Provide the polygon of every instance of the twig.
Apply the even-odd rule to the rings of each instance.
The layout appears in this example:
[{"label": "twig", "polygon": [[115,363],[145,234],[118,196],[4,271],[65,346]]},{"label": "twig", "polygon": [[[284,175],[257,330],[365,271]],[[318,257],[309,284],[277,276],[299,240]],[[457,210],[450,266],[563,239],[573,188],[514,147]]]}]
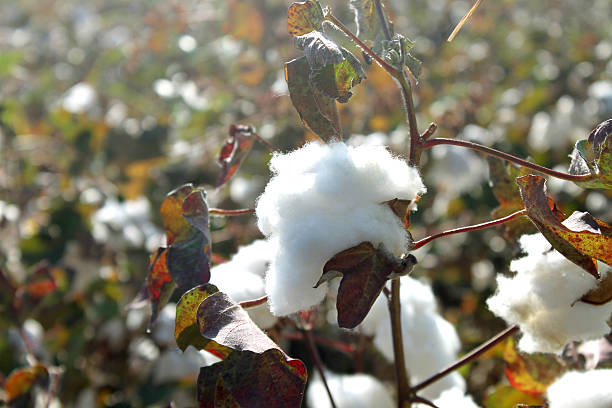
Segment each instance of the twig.
[{"label": "twig", "polygon": [[467,354],[447,368],[416,385],[412,387],[413,393],[426,387],[459,368],[464,365],[472,361],[482,354],[518,331],[519,329],[517,325],[512,325]]},{"label": "twig", "polygon": [[245,309],[255,307],[264,304],[268,301],[268,296],[264,296],[259,298],[251,300],[245,301],[239,303],[240,306]]},{"label": "twig", "polygon": [[[329,347],[334,349],[340,352],[352,357],[356,351],[356,347],[354,345],[321,337],[313,336],[315,343],[320,345]],[[304,337],[298,333],[294,333],[286,332],[281,334],[281,337],[286,339],[293,340],[304,340]]]},{"label": "twig", "polygon": [[400,283],[400,279],[392,279],[391,297],[388,303],[391,319],[393,343],[396,377],[398,396],[398,408],[403,408],[405,403],[410,401],[411,391],[408,374],[406,368],[401,327]]},{"label": "twig", "polygon": [[543,166],[538,165],[517,157],[483,145],[472,142],[461,140],[442,138],[435,138],[422,142],[420,145],[420,150],[425,150],[437,145],[452,145],[464,147],[497,157],[505,160],[536,171],[545,174],[561,179],[577,182],[584,182],[593,180],[597,177],[591,174],[587,175],[574,175],[553,170]]},{"label": "twig", "polygon": [[451,42],[463,26],[477,9],[481,2],[481,0],[477,0],[470,10],[467,12],[457,25],[449,36],[447,40],[449,42]]},{"label": "twig", "polygon": [[254,135],[254,136],[271,151],[274,152],[279,150],[277,149],[273,146],[266,140],[257,133],[256,132],[252,134]]},{"label": "twig", "polygon": [[308,348],[313,360],[315,366],[319,372],[321,378],[329,397],[332,408],[337,408],[327,382],[326,379],[322,363],[315,344],[311,331],[309,330],[302,329],[302,333],[306,342]]},{"label": "twig", "polygon": [[233,210],[214,208],[209,208],[209,213],[210,215],[231,216],[236,216],[248,214],[253,214],[255,213],[255,209],[237,209]]},{"label": "twig", "polygon": [[526,214],[526,210],[522,209],[509,215],[505,217],[490,221],[479,224],[457,228],[441,232],[427,237],[415,242],[413,245],[412,250],[420,248],[425,245],[434,240],[441,237],[455,234],[468,232],[482,229],[490,227],[507,222],[515,218]]},{"label": "twig", "polygon": [[428,127],[425,132],[423,132],[420,136],[420,138],[422,142],[428,139],[435,133],[437,129],[437,125],[435,123],[431,123]]}]

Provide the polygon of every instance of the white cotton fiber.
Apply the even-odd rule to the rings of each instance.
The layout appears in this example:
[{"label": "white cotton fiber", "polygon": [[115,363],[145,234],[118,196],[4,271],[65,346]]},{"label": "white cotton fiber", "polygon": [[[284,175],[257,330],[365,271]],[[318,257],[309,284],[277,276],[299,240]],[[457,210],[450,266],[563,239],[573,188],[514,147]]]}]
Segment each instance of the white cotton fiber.
[{"label": "white cotton fiber", "polygon": [[[479,408],[479,406],[473,401],[472,397],[464,393],[463,389],[456,387],[448,389],[442,392],[439,397],[432,402],[439,408]],[[415,408],[426,408],[430,406],[423,404],[417,404],[412,406]]]},{"label": "white cotton fiber", "polygon": [[[452,363],[457,359],[457,354],[460,348],[460,342],[455,328],[438,313],[435,298],[429,285],[407,276],[401,278],[401,287],[400,292],[403,341],[407,370],[413,383],[417,383],[426,379]],[[420,394],[426,398],[432,399],[436,398],[445,390],[455,387],[462,390],[466,387],[463,379],[458,373],[453,372],[424,389]],[[378,326],[374,340],[374,344],[389,361],[394,359],[390,319],[388,315]]]},{"label": "white cotton fiber", "polygon": [[566,373],[554,383],[548,387],[547,394],[548,403],[550,408],[574,408],[578,407],[599,408],[608,408],[612,407],[612,369],[603,369],[584,372],[571,371]]},{"label": "white cotton fiber", "polygon": [[[523,334],[519,344],[521,350],[529,353],[538,352],[559,353],[567,343],[571,341],[596,339],[601,337],[610,331],[607,321],[612,313],[612,302],[598,306],[592,305],[577,301],[585,294],[596,286],[596,279],[554,250],[541,234],[520,237],[521,248],[529,255],[512,262],[509,269],[517,273],[511,278],[499,276],[497,280],[498,288],[496,294],[487,301],[490,310],[511,324],[518,324]],[[610,272],[600,263],[599,271],[603,275]]]},{"label": "white cotton fiber", "polygon": [[[326,380],[337,408],[393,408],[395,404],[388,391],[383,384],[374,377],[364,374],[336,374],[326,371],[325,374]],[[306,396],[309,407],[318,408],[332,408],[327,392],[318,371],[309,380]]]},{"label": "white cotton fiber", "polygon": [[[240,302],[260,298],[265,295],[264,275],[271,257],[271,246],[264,240],[258,240],[246,246],[240,247],[237,253],[229,261],[211,268],[211,275],[210,282],[236,302]],[[277,319],[270,312],[268,303],[246,309],[250,317],[260,328],[265,329],[272,327]]]},{"label": "white cotton fiber", "polygon": [[396,198],[414,200],[426,191],[417,170],[408,166],[403,160],[394,157],[382,146],[349,147],[343,143],[327,144],[312,143],[287,154],[276,154],[269,164],[274,175],[259,198],[256,210],[259,228],[273,246],[274,255],[266,278],[266,292],[269,296],[272,312],[277,315],[285,315],[309,308],[322,300],[326,291],[326,284],[322,285],[317,289],[312,289],[321,276],[324,264],[337,253],[366,241],[372,242],[376,246],[382,242],[394,254],[399,255],[406,250],[408,236],[399,219],[384,202]]}]

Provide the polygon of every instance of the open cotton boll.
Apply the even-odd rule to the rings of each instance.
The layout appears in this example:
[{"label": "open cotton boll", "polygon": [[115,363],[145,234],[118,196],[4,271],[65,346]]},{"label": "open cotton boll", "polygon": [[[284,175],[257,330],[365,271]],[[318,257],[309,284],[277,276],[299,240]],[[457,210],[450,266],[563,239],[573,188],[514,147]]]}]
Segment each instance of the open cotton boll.
[{"label": "open cotton boll", "polygon": [[[406,357],[407,368],[412,380],[416,383],[424,380],[455,361],[460,347],[460,341],[454,327],[437,313],[437,309],[433,292],[429,286],[413,278],[407,276],[401,278],[400,298],[404,352]],[[430,399],[436,398],[445,390],[455,387],[463,390],[465,386],[464,380],[458,373],[454,372],[429,386],[422,391],[423,396]],[[375,345],[388,360],[393,361],[393,348],[390,319],[388,316],[378,327],[374,340]]]},{"label": "open cotton boll", "polygon": [[[252,245],[241,247],[234,257],[229,261],[211,268],[211,275],[210,282],[236,302],[240,302],[259,298],[265,295],[263,273],[267,265],[268,243],[264,241],[255,241]],[[276,322],[277,318],[270,313],[268,303],[246,309],[249,316],[260,328],[265,329],[272,327]]]},{"label": "open cotton boll", "polygon": [[[384,385],[374,377],[364,374],[336,374],[326,371],[325,374],[326,380],[337,408],[393,408],[395,404]],[[328,395],[324,385],[318,372],[315,373],[309,383],[306,395],[307,402],[310,407],[323,408],[331,408],[332,406]]]},{"label": "open cotton boll", "polygon": [[[581,297],[596,286],[596,279],[554,250],[541,234],[522,236],[520,242],[522,248],[528,255],[511,263],[510,269],[517,274],[511,278],[499,276],[497,280],[498,286],[497,293],[487,301],[488,308],[495,314],[501,317],[510,324],[518,324],[523,334],[519,344],[521,350],[529,353],[538,352],[559,353],[568,342],[572,341],[596,339],[601,337],[611,330],[607,323],[612,313],[612,302],[597,306],[578,301]],[[611,272],[604,267],[599,268],[602,277]]]},{"label": "open cotton boll", "polygon": [[[439,397],[432,402],[439,408],[479,408],[479,406],[473,401],[472,397],[464,393],[463,389],[455,387],[446,390],[441,393]],[[416,408],[427,408],[429,405],[422,404],[418,404],[413,406]]]},{"label": "open cotton boll", "polygon": [[269,164],[274,175],[257,202],[258,226],[272,245],[274,254],[266,278],[266,292],[269,296],[272,312],[277,315],[285,315],[306,309],[320,302],[325,295],[326,285],[312,288],[321,276],[324,264],[337,253],[366,241],[376,245],[382,243],[394,254],[399,255],[406,250],[408,236],[398,217],[383,202],[397,198],[415,201],[418,194],[423,194],[425,190],[417,170],[408,166],[404,161],[394,157],[382,146],[350,147],[341,142],[326,145],[311,143],[288,154],[276,154]]},{"label": "open cotton boll", "polygon": [[550,408],[574,408],[578,407],[599,408],[608,408],[612,407],[612,369],[603,369],[584,372],[571,371],[566,373],[547,388],[547,397]]}]

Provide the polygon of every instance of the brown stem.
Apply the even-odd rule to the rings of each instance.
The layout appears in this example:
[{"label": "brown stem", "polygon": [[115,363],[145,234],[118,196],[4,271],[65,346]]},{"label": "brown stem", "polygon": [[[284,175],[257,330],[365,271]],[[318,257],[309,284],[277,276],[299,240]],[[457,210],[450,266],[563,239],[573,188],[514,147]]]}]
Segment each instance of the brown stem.
[{"label": "brown stem", "polygon": [[437,125],[435,123],[431,123],[426,130],[426,131],[421,134],[420,138],[422,142],[428,139],[435,133],[437,129]]},{"label": "brown stem", "polygon": [[408,374],[406,368],[401,326],[400,284],[400,279],[392,279],[391,298],[388,304],[391,318],[394,356],[398,397],[398,408],[402,408],[410,401],[411,391]]},{"label": "brown stem", "polygon": [[263,138],[257,133],[254,133],[253,135],[272,152],[279,151],[267,141]]},{"label": "brown stem", "polygon": [[303,335],[310,353],[313,359],[314,364],[318,371],[320,375],[330,400],[330,402],[333,408],[336,408],[336,406],[331,392],[327,383],[322,363],[313,338],[311,330],[302,330]]},{"label": "brown stem", "polygon": [[408,164],[411,166],[418,166],[420,159],[420,151],[421,139],[418,130],[416,115],[412,94],[412,90],[410,82],[407,78],[403,70],[395,78],[400,86],[402,98],[409,126],[410,140],[409,156]]},{"label": "brown stem", "polygon": [[258,306],[264,304],[268,301],[268,296],[264,296],[259,298],[251,300],[245,301],[239,303],[240,306],[245,309]]},{"label": "brown stem", "polygon": [[326,16],[325,15],[326,20],[331,22],[353,41],[367,54],[373,59],[388,73],[393,76],[395,76],[397,71],[390,65],[381,58],[367,45],[358,38],[340,21],[329,11]]},{"label": "brown stem", "polygon": [[[356,347],[354,345],[321,337],[313,336],[314,343],[321,345],[329,347],[348,355],[352,357],[356,351]],[[304,337],[300,333],[283,332],[280,337],[291,340],[304,340]]]},{"label": "brown stem", "polygon": [[509,215],[495,220],[489,221],[479,224],[463,227],[453,229],[441,232],[427,237],[415,242],[413,245],[412,250],[420,248],[423,246],[436,239],[444,236],[473,231],[482,229],[490,227],[507,222],[515,218],[526,214],[526,210],[522,209]]},{"label": "brown stem", "polygon": [[426,387],[459,368],[475,359],[479,356],[519,330],[518,325],[512,325],[496,335],[492,338],[467,354],[447,368],[416,385],[412,387],[413,393]]},{"label": "brown stem", "polygon": [[584,182],[592,180],[597,177],[591,174],[587,175],[574,175],[556,171],[543,166],[538,165],[492,148],[472,142],[453,139],[439,138],[435,138],[422,142],[420,145],[420,150],[425,150],[437,145],[454,145],[469,148],[489,155],[494,156],[519,165],[536,171],[545,174],[561,179],[577,182]]},{"label": "brown stem", "polygon": [[209,208],[209,214],[213,215],[232,216],[236,216],[255,213],[255,209],[239,209],[233,210],[214,208]]}]

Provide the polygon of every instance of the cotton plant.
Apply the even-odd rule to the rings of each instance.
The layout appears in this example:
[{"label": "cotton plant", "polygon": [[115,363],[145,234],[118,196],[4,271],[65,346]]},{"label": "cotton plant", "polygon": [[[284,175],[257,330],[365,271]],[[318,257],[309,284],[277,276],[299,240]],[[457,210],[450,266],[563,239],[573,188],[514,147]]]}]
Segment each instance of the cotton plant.
[{"label": "cotton plant", "polygon": [[571,408],[575,407],[606,408],[612,406],[612,392],[609,385],[612,384],[612,369],[598,369],[584,372],[574,371],[568,372],[554,382],[547,390],[547,399],[549,408]]},{"label": "cotton plant", "polygon": [[[546,179],[534,172],[569,181],[583,188],[609,189],[612,185],[611,142],[612,120],[604,122],[576,144],[568,172],[546,168],[472,141],[434,138],[435,123],[420,133],[412,93],[422,63],[411,55],[412,41],[395,32],[380,2],[351,2],[358,28],[357,36],[317,1],[307,0],[289,6],[287,30],[304,55],[285,64],[285,77],[290,98],[302,121],[317,139],[283,153],[275,149],[249,125],[232,125],[219,157],[221,168],[217,189],[230,181],[257,140],[273,151],[269,163],[271,177],[253,209],[231,210],[208,208],[204,189],[186,185],[170,193],[161,207],[168,242],[151,256],[150,272],[140,297],[153,305],[152,325],[176,286],[183,293],[175,308],[174,335],[177,346],[183,351],[191,346],[215,354],[221,361],[200,369],[197,382],[199,406],[210,407],[230,401],[240,406],[300,406],[308,376],[304,363],[287,355],[264,331],[269,324],[256,323],[255,308],[271,313],[269,322],[279,319],[280,336],[292,328],[308,345],[318,376],[312,380],[308,398],[315,405],[357,406],[358,392],[382,387],[364,378],[326,373],[315,346],[318,306],[329,293],[336,301],[336,329],[353,329],[353,334],[370,337],[383,358],[393,362],[395,374],[393,402],[399,407],[417,403],[441,408],[453,406],[472,407],[477,406],[465,392],[465,380],[455,371],[518,332],[522,333],[519,348],[526,352],[559,353],[569,341],[597,339],[609,332],[612,294],[609,267],[612,262],[612,227],[587,213],[575,212],[567,218],[547,192]],[[540,233],[519,239],[527,255],[510,263],[514,277],[499,276],[497,293],[487,302],[492,312],[506,320],[510,326],[459,359],[461,345],[456,329],[439,312],[431,287],[408,274],[418,274],[418,250],[435,240],[505,224],[515,235],[530,221]],[[468,155],[454,155],[455,149],[433,157],[428,168],[450,164],[449,173],[460,167],[472,176],[447,188],[457,194],[468,189],[485,173],[474,163],[473,154],[486,154],[522,167],[501,167],[490,175],[493,192],[500,205],[493,220],[443,231],[417,240],[413,239],[411,214],[427,189],[421,178],[421,155],[441,144],[470,150]],[[344,143],[336,103],[347,103],[354,87],[366,78],[364,66],[345,45],[350,40],[398,83],[408,125],[408,149],[402,157],[379,143],[390,139],[384,136]],[[214,247],[208,226],[209,216],[240,216],[254,213],[264,240],[240,249],[228,262],[209,268]],[[548,372],[545,380],[532,376],[530,356],[509,348],[507,376],[518,390],[531,382],[540,398],[562,370]],[[333,27],[349,38],[339,42],[324,27]],[[375,403],[389,403],[386,392]],[[554,400],[554,385],[548,395]]]}]

